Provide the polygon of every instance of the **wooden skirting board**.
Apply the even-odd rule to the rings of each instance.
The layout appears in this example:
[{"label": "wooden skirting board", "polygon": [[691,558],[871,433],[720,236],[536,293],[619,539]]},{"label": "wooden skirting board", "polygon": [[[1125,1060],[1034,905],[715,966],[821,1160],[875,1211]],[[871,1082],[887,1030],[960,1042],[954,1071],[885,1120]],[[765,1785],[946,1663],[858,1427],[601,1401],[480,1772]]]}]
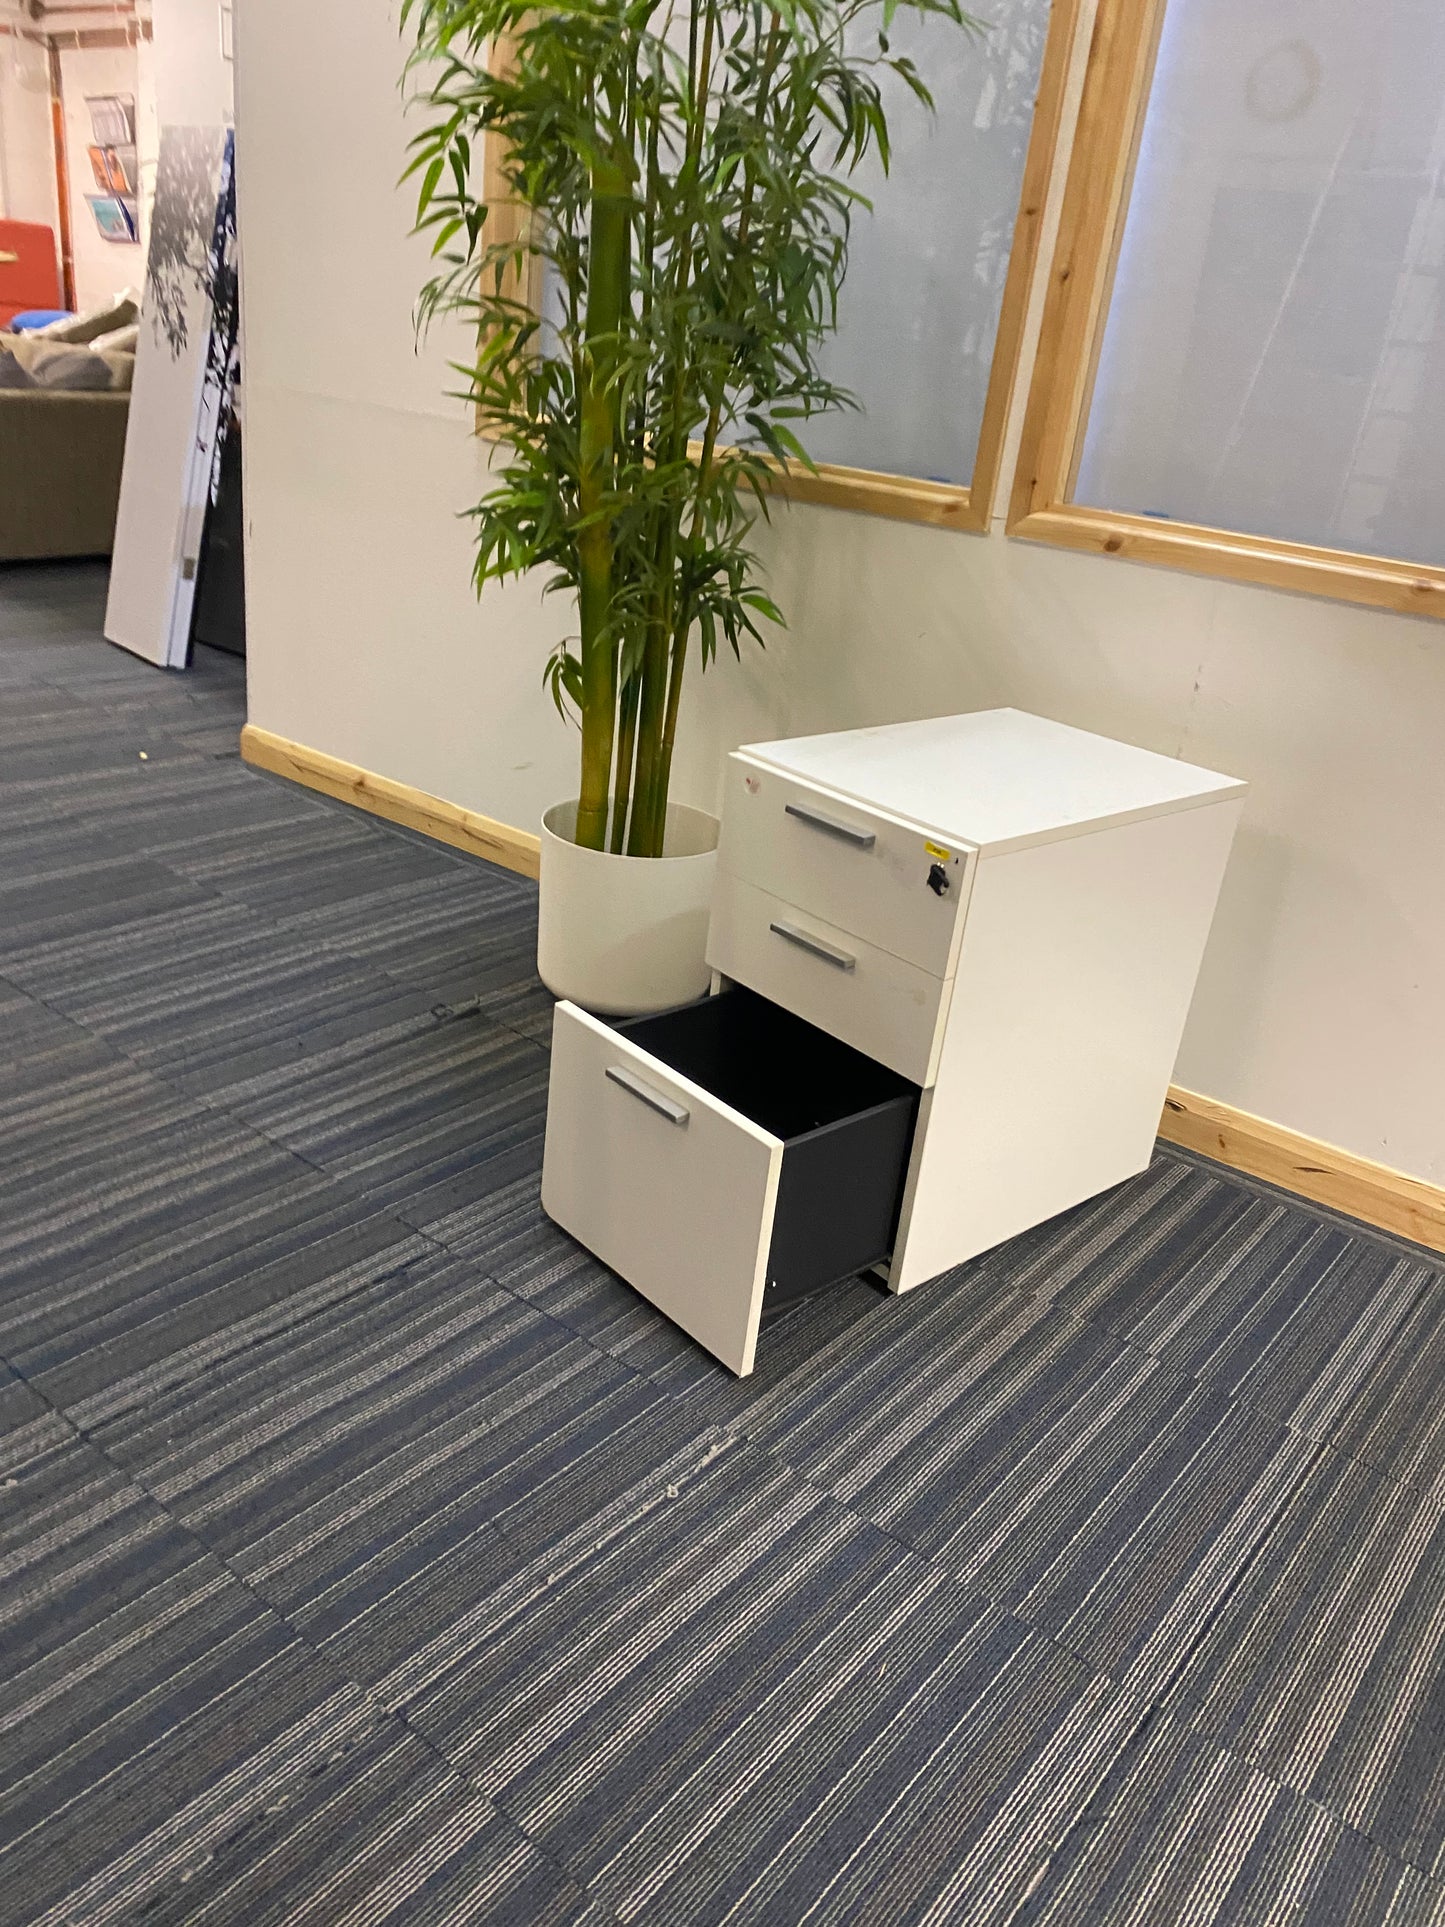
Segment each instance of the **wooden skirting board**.
[{"label": "wooden skirting board", "polygon": [[[1445,1187],[1435,1186],[1176,1086],[1170,1090],[1159,1131],[1162,1138],[1303,1197],[1435,1250],[1445,1252]],[[249,724],[241,734],[241,754],[247,762],[521,874],[535,878],[539,867],[539,837]]]},{"label": "wooden skirting board", "polygon": [[1445,1252],[1445,1187],[1433,1185],[1208,1098],[1174,1087],[1169,1093],[1160,1130],[1160,1137],[1315,1202],[1435,1250]]},{"label": "wooden skirting board", "polygon": [[245,762],[427,835],[444,843],[528,877],[538,876],[540,844],[538,837],[255,726],[247,725],[241,733],[241,753]]}]

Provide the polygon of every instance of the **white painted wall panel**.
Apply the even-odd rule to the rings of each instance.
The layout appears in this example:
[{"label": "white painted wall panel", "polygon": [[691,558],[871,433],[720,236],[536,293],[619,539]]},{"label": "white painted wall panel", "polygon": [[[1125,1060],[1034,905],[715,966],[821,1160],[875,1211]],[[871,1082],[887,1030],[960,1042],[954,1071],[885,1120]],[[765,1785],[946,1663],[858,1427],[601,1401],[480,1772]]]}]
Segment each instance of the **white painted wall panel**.
[{"label": "white painted wall panel", "polygon": [[[762,538],[791,631],[767,656],[721,667],[686,713],[679,753],[679,800],[716,802],[726,749],[751,740],[1010,704],[1242,777],[1252,786],[1176,1072],[1182,1084],[1430,1180],[1445,1181],[1444,1085],[1445,849],[1445,629],[1422,621],[991,538],[966,537],[825,510],[793,508]],[[514,824],[534,828],[542,806],[574,788],[575,739],[558,723],[540,687],[542,662],[567,613],[519,587],[472,601],[462,508],[481,491],[481,456],[460,409],[445,402],[444,343],[415,358],[408,316],[425,267],[401,196],[389,196],[404,147],[395,12],[336,0],[249,0],[237,13],[241,204],[249,374],[247,459],[252,719],[258,724]]]},{"label": "white painted wall panel", "polygon": [[[394,6],[357,11],[344,0],[251,0],[237,12],[238,174],[246,367],[249,678],[254,723],[530,830],[545,808],[576,793],[577,731],[560,720],[542,686],[543,666],[572,613],[528,583],[490,587],[480,607],[472,590],[469,508],[485,490],[487,447],[470,433],[469,411],[447,395],[458,383],[448,364],[466,352],[460,331],[439,328],[419,347],[411,316],[428,270],[428,247],[410,235],[409,190],[396,191],[409,135],[397,87],[403,55]],[[709,792],[719,728],[733,745],[783,731],[776,675],[784,641],[714,678],[707,720],[685,717],[677,753],[683,789]]]},{"label": "white painted wall panel", "polygon": [[[48,60],[44,46],[7,33],[0,37],[0,213],[6,218],[57,228],[56,176],[49,91]],[[0,6],[0,23],[13,22],[20,17],[15,5]]]}]

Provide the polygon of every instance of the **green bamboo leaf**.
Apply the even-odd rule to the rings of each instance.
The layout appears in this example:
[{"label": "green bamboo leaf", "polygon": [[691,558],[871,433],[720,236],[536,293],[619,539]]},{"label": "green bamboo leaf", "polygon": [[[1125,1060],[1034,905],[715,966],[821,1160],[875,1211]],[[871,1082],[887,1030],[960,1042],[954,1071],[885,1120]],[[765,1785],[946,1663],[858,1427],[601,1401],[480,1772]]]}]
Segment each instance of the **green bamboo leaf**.
[{"label": "green bamboo leaf", "polygon": [[418,199],[418,221],[426,213],[446,163],[445,154],[438,154],[432,160],[427,168]]}]

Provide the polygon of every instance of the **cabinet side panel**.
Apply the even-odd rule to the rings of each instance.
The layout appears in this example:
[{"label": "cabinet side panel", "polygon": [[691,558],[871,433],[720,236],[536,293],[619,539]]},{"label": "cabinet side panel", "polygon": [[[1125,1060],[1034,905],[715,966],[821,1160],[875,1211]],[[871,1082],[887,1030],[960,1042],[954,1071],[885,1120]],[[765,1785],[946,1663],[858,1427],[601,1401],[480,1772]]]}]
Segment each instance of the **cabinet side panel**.
[{"label": "cabinet side panel", "polygon": [[1241,806],[1233,799],[986,859],[978,865],[935,1087],[925,1095],[891,1280],[894,1290],[906,1290],[1142,1170],[1149,1160]]}]

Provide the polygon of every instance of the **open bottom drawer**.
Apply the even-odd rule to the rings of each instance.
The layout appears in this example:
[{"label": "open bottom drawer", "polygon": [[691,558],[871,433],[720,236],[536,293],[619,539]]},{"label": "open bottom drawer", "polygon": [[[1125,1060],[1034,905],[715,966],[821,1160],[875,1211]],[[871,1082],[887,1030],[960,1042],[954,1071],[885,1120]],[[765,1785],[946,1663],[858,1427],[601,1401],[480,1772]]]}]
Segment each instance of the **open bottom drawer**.
[{"label": "open bottom drawer", "polygon": [[744,989],[677,1010],[609,1025],[564,1001],[555,1017],[542,1201],[547,1214],[738,1374],[752,1370],[759,1323],[767,1306],[845,1279],[885,1259],[891,1253],[920,1092],[897,1074]]}]

